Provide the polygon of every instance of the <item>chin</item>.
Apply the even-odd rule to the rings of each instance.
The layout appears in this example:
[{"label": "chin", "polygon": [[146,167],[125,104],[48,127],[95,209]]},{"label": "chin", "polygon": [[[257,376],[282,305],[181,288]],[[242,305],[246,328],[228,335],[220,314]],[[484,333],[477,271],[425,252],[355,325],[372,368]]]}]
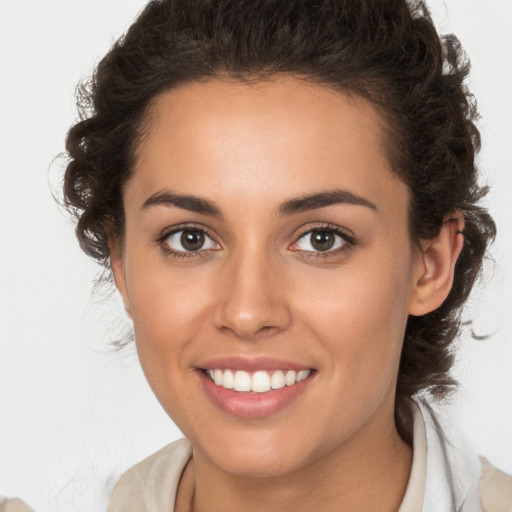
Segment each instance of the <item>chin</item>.
[{"label": "chin", "polygon": [[[312,436],[301,435],[297,437],[297,426],[291,428],[260,429],[243,428],[237,431],[232,430],[221,436],[208,436],[210,439],[200,439],[196,438],[191,440],[196,452],[209,461],[209,463],[226,473],[235,476],[247,478],[269,478],[282,477],[300,470],[316,458],[314,447],[308,443]],[[211,432],[219,432],[215,428]]]},{"label": "chin", "polygon": [[296,451],[285,452],[277,451],[270,453],[271,449],[267,449],[266,453],[253,453],[252,449],[249,453],[229,453],[210,461],[224,472],[233,476],[244,478],[274,478],[283,477],[299,470],[308,464],[304,458],[304,454]]}]

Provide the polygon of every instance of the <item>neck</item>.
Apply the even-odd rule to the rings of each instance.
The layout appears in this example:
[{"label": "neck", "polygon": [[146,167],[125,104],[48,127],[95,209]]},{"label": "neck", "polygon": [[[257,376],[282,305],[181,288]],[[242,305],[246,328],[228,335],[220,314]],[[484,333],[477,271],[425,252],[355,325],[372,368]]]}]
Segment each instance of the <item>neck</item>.
[{"label": "neck", "polygon": [[407,486],[412,462],[412,450],[399,436],[392,417],[383,431],[381,421],[375,421],[341,446],[290,474],[270,477],[244,477],[226,473],[194,450],[193,459],[186,469],[181,481],[176,509],[197,512],[230,512],[234,511],[255,512],[263,510],[267,512],[326,510],[348,511],[353,512],[373,510],[381,512],[390,512],[398,510]]}]

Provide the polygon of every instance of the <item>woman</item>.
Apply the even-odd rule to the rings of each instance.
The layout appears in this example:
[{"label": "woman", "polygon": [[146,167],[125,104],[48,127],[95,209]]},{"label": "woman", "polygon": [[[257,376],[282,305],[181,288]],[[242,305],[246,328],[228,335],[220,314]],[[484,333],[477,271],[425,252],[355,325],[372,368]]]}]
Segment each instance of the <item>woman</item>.
[{"label": "woman", "polygon": [[469,68],[454,37],[440,40],[423,5],[412,7],[403,0],[377,1],[166,0],[149,3],[132,27],[101,62],[84,97],[90,108],[67,136],[68,164],[64,183],[67,207],[77,215],[77,234],[83,250],[110,270],[134,325],[135,342],[143,370],[158,400],[186,436],[125,473],[114,490],[109,511],[349,510],[464,510],[511,510],[511,479],[478,458],[443,426],[417,393],[443,398],[454,385],[449,373],[453,360],[451,345],[458,332],[460,308],[466,301],[496,227],[479,203],[487,190],[478,186],[474,158],[479,146],[476,111],[464,83]]}]

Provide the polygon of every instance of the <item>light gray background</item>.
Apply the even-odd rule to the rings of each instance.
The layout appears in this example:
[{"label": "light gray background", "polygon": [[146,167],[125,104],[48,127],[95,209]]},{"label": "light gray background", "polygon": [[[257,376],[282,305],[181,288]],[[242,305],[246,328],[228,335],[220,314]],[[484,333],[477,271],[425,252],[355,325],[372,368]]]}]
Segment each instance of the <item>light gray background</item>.
[{"label": "light gray background", "polygon": [[[143,379],[133,349],[114,354],[107,344],[125,324],[118,298],[104,302],[99,295],[92,296],[92,280],[97,269],[78,249],[70,222],[64,218],[52,199],[50,185],[59,185],[62,165],[52,159],[63,150],[64,135],[75,118],[73,87],[126,28],[145,2],[141,0],[0,0],[0,459],[0,494],[21,496],[40,512],[72,512],[105,510],[107,493],[121,471],[180,435],[161,409]],[[437,0],[429,2],[440,31],[457,33],[473,62],[471,86],[479,101],[484,149],[479,160],[483,175],[494,187],[487,201],[499,226],[499,238],[492,251],[496,263],[474,295],[466,316],[473,319],[476,334],[495,334],[486,341],[473,341],[466,331],[460,344],[456,374],[463,386],[449,407],[478,450],[503,469],[512,472],[512,313],[512,237],[509,227],[512,219],[511,136],[512,112],[510,98],[512,0]]]}]

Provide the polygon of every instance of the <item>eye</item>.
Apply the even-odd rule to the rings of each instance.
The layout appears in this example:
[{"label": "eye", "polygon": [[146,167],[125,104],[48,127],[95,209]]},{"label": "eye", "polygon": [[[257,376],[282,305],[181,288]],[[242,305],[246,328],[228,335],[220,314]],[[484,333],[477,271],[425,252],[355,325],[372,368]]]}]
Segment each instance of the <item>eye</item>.
[{"label": "eye", "polygon": [[328,228],[321,227],[310,230],[302,235],[292,246],[292,250],[308,252],[324,253],[335,252],[353,244],[353,242],[350,237],[341,231],[333,228]]},{"label": "eye", "polygon": [[221,247],[207,234],[203,230],[196,228],[183,228],[166,235],[162,242],[171,252],[178,253],[190,253],[207,250],[215,250]]}]

